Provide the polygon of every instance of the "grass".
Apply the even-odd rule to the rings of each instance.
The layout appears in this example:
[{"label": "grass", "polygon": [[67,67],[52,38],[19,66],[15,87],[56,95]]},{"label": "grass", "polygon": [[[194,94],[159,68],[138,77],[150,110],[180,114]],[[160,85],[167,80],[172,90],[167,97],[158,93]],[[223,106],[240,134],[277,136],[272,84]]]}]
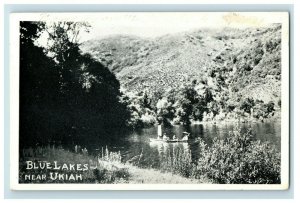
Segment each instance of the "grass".
[{"label": "grass", "polygon": [[[40,147],[32,149],[34,156],[39,152],[43,152],[41,155],[33,157],[25,157],[21,153],[20,160],[20,165],[19,182],[22,183],[84,183],[107,184],[140,184],[144,183],[151,184],[178,184],[176,183],[185,184],[201,183],[201,181],[196,179],[190,179],[167,171],[163,172],[155,169],[143,169],[128,163],[123,163],[121,160],[121,156],[120,152],[110,152],[107,148],[102,150],[98,156],[94,156],[86,154],[72,152],[61,148],[49,147]],[[25,161],[29,161],[30,160],[37,164],[45,161],[52,164],[53,164],[55,160],[60,167],[64,164],[88,164],[89,166],[88,170],[77,172],[75,171],[47,169],[34,169],[30,170],[26,169],[27,166]],[[57,172],[61,174],[66,174],[70,176],[73,173],[82,174],[82,180],[52,180],[48,178],[51,172],[53,173]],[[46,180],[24,180],[25,174],[38,175],[46,174],[47,178]]]},{"label": "grass", "polygon": [[[60,147],[58,148],[47,146],[49,147],[37,147],[33,149],[31,148],[27,149],[23,149],[20,155],[19,166],[19,182],[22,183],[81,183],[85,182],[90,183],[96,182],[92,170],[79,171],[77,169],[73,170],[68,170],[62,167],[64,165],[69,167],[72,163],[82,167],[86,164],[92,167],[97,166],[97,161],[94,157],[84,154],[71,152]],[[51,172],[53,174],[57,173],[71,175],[82,174],[82,180],[57,180],[59,179],[52,180],[50,177]],[[50,163],[52,167],[51,169],[43,169],[40,167],[36,169],[27,169],[26,161],[31,161],[37,165],[44,163]],[[37,179],[35,180],[29,179],[25,180],[25,175],[33,175],[36,177],[39,175],[46,175],[46,180],[41,180]],[[61,169],[54,169],[55,162],[56,165],[61,167]],[[31,151],[34,153],[23,153],[27,151]]]},{"label": "grass", "polygon": [[188,178],[192,176],[192,174],[191,174],[195,165],[192,161],[191,157],[191,153],[178,148],[173,150],[172,155],[170,154],[172,153],[167,154],[167,156],[163,157],[163,159],[161,162],[161,168],[162,170],[171,172],[175,174],[178,174],[184,177],[186,177]]}]

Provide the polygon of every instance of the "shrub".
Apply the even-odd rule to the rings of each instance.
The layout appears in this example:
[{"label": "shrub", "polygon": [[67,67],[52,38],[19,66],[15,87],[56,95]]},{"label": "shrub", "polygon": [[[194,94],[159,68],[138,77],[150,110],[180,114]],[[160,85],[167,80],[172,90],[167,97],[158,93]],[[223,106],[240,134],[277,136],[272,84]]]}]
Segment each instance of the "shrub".
[{"label": "shrub", "polygon": [[98,156],[98,164],[97,168],[93,170],[94,178],[95,178],[97,183],[127,183],[130,175],[128,168],[122,167],[120,167],[121,159],[122,159],[120,151],[118,152],[113,152],[109,151],[107,147],[104,149],[102,148],[101,152]]},{"label": "shrub", "polygon": [[94,176],[98,184],[99,183],[126,183],[128,180],[130,175],[127,168],[116,168],[112,170],[108,170],[105,168],[97,168],[93,170]]},{"label": "shrub", "polygon": [[235,56],[233,56],[232,61],[234,65],[237,61],[237,57]]},{"label": "shrub", "polygon": [[105,149],[103,148],[102,147],[101,152],[98,156],[101,161],[115,162],[120,163],[121,163],[121,159],[122,159],[120,151],[118,152],[110,152],[107,147],[107,145]]},{"label": "shrub", "polygon": [[254,58],[253,64],[255,67],[258,63],[259,65],[259,63],[262,59],[263,56],[260,54],[258,55]]},{"label": "shrub", "polygon": [[266,118],[270,116],[275,110],[275,103],[271,101],[266,104],[262,101],[256,101],[256,103],[254,107],[253,108],[253,117],[258,119],[259,118]]},{"label": "shrub", "polygon": [[241,68],[242,68],[242,70],[250,71],[254,68],[252,67],[248,64],[244,63],[246,64],[243,64]]},{"label": "shrub", "polygon": [[269,101],[267,105],[266,103],[266,110],[268,114],[273,112],[274,111],[276,110],[274,109],[275,105],[274,102],[270,101],[270,103]]},{"label": "shrub", "polygon": [[268,40],[270,41],[266,42],[265,47],[266,50],[271,53],[272,53],[274,49],[275,51],[277,47],[281,42],[281,40],[279,39],[271,39],[273,40]]},{"label": "shrub", "polygon": [[230,132],[229,136],[226,140],[221,140],[216,138],[214,139],[211,147],[208,147],[202,143],[202,153],[195,171],[194,172],[194,176],[204,175],[216,183],[225,184],[276,184],[280,183],[280,153],[276,151],[274,146],[272,146],[268,143],[262,143],[259,141],[253,141],[253,135],[250,129],[245,133],[235,129],[234,131]]},{"label": "shrub", "polygon": [[209,70],[209,71],[208,75],[213,78],[216,76],[216,71],[213,69]]},{"label": "shrub", "polygon": [[251,111],[251,107],[252,109],[255,105],[255,103],[253,99],[251,98],[246,98],[242,103],[240,107],[240,109],[246,111],[244,112],[250,113]]},{"label": "shrub", "polygon": [[178,174],[184,177],[192,177],[195,166],[194,162],[193,164],[192,162],[191,153],[190,151],[186,151],[179,148],[180,149],[174,149],[171,154],[171,152],[167,153],[163,158],[162,156],[161,165],[161,170],[166,171],[172,172],[174,174]]}]

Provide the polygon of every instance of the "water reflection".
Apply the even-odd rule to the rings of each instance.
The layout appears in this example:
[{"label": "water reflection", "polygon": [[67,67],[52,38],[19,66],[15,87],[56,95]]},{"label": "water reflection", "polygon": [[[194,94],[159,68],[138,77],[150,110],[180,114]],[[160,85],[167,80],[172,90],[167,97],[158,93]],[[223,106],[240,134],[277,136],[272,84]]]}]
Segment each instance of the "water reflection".
[{"label": "water reflection", "polygon": [[176,149],[180,149],[185,152],[190,152],[191,150],[189,143],[175,143],[157,142],[150,142],[149,145],[153,150],[157,150],[159,155],[160,156],[164,156],[168,155],[168,154]]},{"label": "water reflection", "polygon": [[[106,140],[105,142],[102,140],[97,143],[92,143],[90,147],[95,149],[107,146],[112,151],[120,151],[124,161],[130,160],[133,156],[139,155],[143,150],[143,158],[140,162],[140,167],[159,167],[161,159],[167,156],[173,156],[174,151],[178,150],[182,150],[191,154],[192,161],[196,161],[200,155],[199,143],[176,143],[154,142],[150,142],[150,138],[157,138],[157,127],[143,129],[122,136],[119,134]],[[213,139],[216,137],[223,139],[227,137],[229,132],[234,129],[234,124],[213,125],[205,124],[201,125],[193,125],[185,127],[183,126],[176,126],[167,128],[163,128],[163,132],[171,137],[175,134],[180,140],[182,137],[182,133],[186,131],[191,133],[191,137],[195,138],[199,137],[203,139],[208,146],[211,145]],[[280,121],[276,122],[270,123],[257,123],[241,124],[242,131],[245,131],[251,127],[255,135],[255,139],[263,141],[267,141],[276,146],[278,150],[280,150],[281,134],[281,128]]]}]

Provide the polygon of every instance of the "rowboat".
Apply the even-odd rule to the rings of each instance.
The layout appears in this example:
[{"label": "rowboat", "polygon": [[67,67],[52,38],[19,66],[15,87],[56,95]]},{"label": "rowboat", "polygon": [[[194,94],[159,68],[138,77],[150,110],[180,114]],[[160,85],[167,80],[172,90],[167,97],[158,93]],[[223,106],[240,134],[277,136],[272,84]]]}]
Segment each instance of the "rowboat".
[{"label": "rowboat", "polygon": [[150,138],[150,142],[158,142],[171,143],[186,142],[190,141],[188,140],[181,140],[177,139],[173,140],[173,139],[166,140],[162,139]]}]

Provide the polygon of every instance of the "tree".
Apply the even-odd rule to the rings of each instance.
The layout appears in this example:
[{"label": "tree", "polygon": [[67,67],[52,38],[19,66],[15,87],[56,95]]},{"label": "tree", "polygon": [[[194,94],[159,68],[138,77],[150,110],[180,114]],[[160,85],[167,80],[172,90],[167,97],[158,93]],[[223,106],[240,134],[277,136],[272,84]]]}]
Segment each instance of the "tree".
[{"label": "tree", "polygon": [[152,109],[151,104],[152,100],[150,96],[149,97],[149,93],[145,92],[143,92],[142,99],[142,106],[145,108]]},{"label": "tree", "polygon": [[47,45],[45,49],[47,53],[56,63],[59,68],[59,72],[61,77],[60,83],[62,92],[72,94],[70,90],[74,90],[76,92],[81,88],[78,82],[79,78],[83,73],[82,67],[83,61],[87,61],[81,56],[80,50],[79,35],[82,32],[89,32],[90,25],[85,22],[78,22],[58,21],[60,22],[47,23],[45,26],[44,33],[47,33],[48,38],[47,41]]},{"label": "tree", "polygon": [[210,88],[206,88],[204,92],[204,96],[203,94],[204,100],[207,104],[208,103],[212,101],[213,101],[213,97],[212,90]]},{"label": "tree", "polygon": [[[53,116],[52,111],[55,111],[56,107],[57,97],[59,94],[59,76],[56,64],[44,53],[43,49],[34,45],[35,40],[38,38],[41,32],[45,27],[44,23],[36,22],[22,21],[20,24],[20,147],[33,144],[33,142],[37,142],[42,143],[54,138],[57,133],[60,129],[59,120],[60,120],[59,116]],[[50,134],[47,138],[46,134]]]},{"label": "tree", "polygon": [[216,116],[219,112],[220,111],[218,103],[215,101],[210,101],[212,102],[208,103],[208,107],[209,111],[213,113],[214,116]]},{"label": "tree", "polygon": [[255,105],[255,103],[253,99],[251,98],[246,98],[241,104],[240,109],[243,110],[245,111],[243,112],[251,113],[251,107],[252,109]]},{"label": "tree", "polygon": [[193,105],[193,111],[192,116],[194,120],[198,120],[202,121],[203,119],[203,113],[208,111],[207,106],[207,102],[206,104],[205,99],[199,96],[201,98],[199,98],[197,103]]},{"label": "tree", "polygon": [[172,107],[172,103],[167,100],[168,99],[164,97],[158,101],[156,106],[157,110],[157,117],[158,123],[163,123],[165,125],[170,125],[170,119],[171,121],[174,117],[175,110],[173,106]]},{"label": "tree", "polygon": [[[53,140],[60,141],[66,144],[85,141],[86,136],[92,138],[100,135],[107,136],[113,133],[112,131],[125,127],[126,123],[130,116],[125,103],[121,102],[120,84],[113,73],[110,72],[107,67],[95,60],[89,54],[82,55],[79,47],[78,38],[78,33],[86,29],[87,25],[83,23],[67,22],[56,22],[51,25],[42,23],[26,22],[21,22],[21,68],[21,89],[20,116],[22,132],[26,133],[26,139],[31,135],[33,143],[42,141]],[[39,33],[44,33],[48,33],[48,46],[44,49],[35,45],[34,41],[39,37]]]},{"label": "tree", "polygon": [[199,97],[196,91],[195,90],[193,85],[187,85],[179,90],[178,95],[177,101],[175,104],[177,105],[175,105],[177,109],[176,113],[177,119],[185,125],[187,125],[191,123],[190,120],[192,118],[194,107],[194,105],[198,103],[199,101]]}]

